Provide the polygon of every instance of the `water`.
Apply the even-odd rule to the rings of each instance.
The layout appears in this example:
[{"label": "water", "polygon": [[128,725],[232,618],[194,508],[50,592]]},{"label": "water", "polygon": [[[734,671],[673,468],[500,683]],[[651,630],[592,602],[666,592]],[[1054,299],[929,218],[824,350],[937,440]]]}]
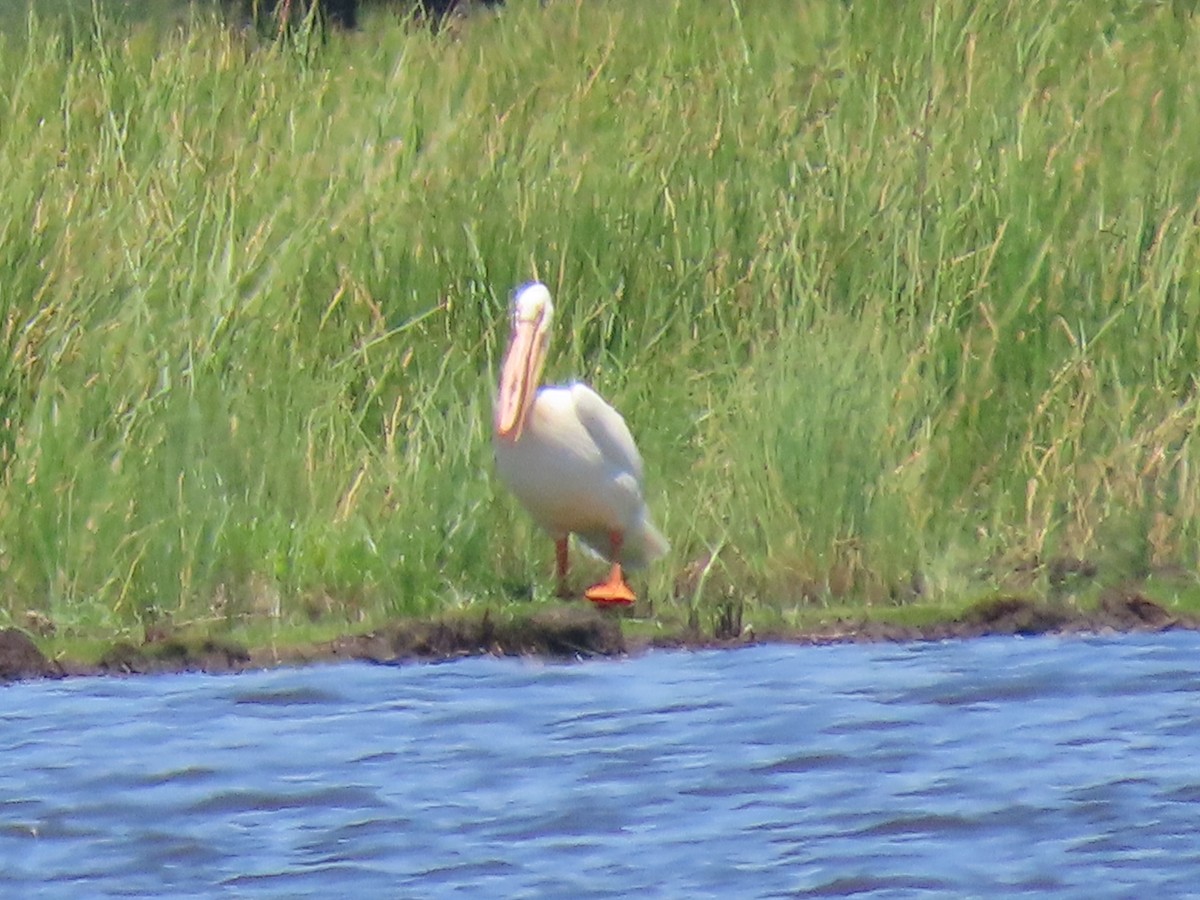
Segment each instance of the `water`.
[{"label": "water", "polygon": [[1013,896],[1021,893],[1073,896],[1180,896],[1200,887],[1200,635],[1181,633],[1112,639],[989,639],[955,643],[807,648],[772,646],[730,652],[658,653],[631,660],[561,665],[490,659],[402,667],[342,666],[213,677],[200,675],[24,684],[0,689],[0,897],[449,897]]}]

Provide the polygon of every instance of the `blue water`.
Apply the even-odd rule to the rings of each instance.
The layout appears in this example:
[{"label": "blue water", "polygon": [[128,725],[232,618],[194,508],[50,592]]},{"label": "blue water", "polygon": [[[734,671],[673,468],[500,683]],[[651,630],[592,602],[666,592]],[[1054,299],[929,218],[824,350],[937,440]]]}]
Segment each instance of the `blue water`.
[{"label": "blue water", "polygon": [[88,679],[11,686],[0,693],[0,897],[533,897],[1014,896],[1178,896],[1200,890],[1200,635],[1180,633],[1108,639],[989,639],[951,643],[810,648],[767,646],[736,651],[656,653],[629,660],[559,665],[488,659],[399,667],[346,665],[239,675]]}]

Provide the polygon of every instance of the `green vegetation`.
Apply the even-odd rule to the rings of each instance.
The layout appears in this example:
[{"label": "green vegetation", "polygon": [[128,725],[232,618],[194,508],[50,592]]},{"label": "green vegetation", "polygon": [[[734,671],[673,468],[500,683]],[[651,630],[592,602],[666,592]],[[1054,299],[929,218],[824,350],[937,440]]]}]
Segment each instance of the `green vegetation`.
[{"label": "green vegetation", "polygon": [[318,619],[321,628],[548,597],[552,547],[491,476],[489,412],[510,287],[534,275],[550,284],[560,311],[547,376],[586,378],[626,415],[646,457],[652,507],[674,550],[640,582],[658,616],[707,622],[731,601],[745,602],[745,620],[809,621],[816,610],[881,605],[951,609],[998,590],[1048,590],[1050,559],[1088,559],[1104,583],[1155,575],[1170,601],[1189,600],[1200,560],[1200,226],[1200,35],[1194,22],[1161,4],[1117,4],[1107,11],[1077,0],[918,4],[711,0],[515,1],[438,35],[374,9],[362,33],[264,43],[197,8],[183,28],[151,29],[100,21],[90,31],[36,20],[0,48],[0,625],[43,614],[65,635],[132,634],[154,621],[281,630]]}]

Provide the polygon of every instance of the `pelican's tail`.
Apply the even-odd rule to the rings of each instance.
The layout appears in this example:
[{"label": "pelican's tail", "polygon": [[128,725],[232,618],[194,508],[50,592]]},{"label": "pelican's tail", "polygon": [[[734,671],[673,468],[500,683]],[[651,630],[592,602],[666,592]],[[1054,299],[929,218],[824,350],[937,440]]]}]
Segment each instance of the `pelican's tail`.
[{"label": "pelican's tail", "polygon": [[[637,525],[625,534],[618,562],[623,566],[630,569],[641,569],[666,554],[670,548],[670,544],[658,529],[644,516]],[[593,554],[607,561],[613,561],[607,532],[586,532],[577,535],[581,543]]]}]

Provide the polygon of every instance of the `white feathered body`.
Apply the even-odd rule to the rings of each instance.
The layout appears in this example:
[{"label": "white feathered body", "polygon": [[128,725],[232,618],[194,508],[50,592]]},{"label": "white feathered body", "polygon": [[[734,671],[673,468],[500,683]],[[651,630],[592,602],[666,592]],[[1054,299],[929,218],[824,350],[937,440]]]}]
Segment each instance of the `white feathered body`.
[{"label": "white feathered body", "polygon": [[[666,553],[670,545],[650,521],[642,490],[642,461],[623,417],[585,384],[576,383],[566,386],[549,386],[538,389],[524,429],[516,441],[497,439],[494,446],[498,473],[538,524],[557,539],[573,533],[595,554],[630,568],[641,568]],[[613,559],[609,537],[615,532],[624,537],[617,559]]]}]

